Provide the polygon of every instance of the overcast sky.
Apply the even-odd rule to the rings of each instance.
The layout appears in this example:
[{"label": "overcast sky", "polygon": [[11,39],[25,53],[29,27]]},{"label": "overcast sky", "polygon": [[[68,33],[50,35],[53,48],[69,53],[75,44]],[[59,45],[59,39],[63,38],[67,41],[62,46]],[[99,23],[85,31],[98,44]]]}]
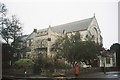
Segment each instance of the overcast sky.
[{"label": "overcast sky", "polygon": [[7,6],[8,11],[8,15],[10,15],[10,16],[14,14],[18,17],[20,21],[23,25],[23,30],[24,34],[28,34],[32,32],[34,28],[39,29],[47,28],[49,25],[53,26],[62,24],[66,23],[80,20],[88,18],[93,17],[94,13],[98,23],[99,27],[101,31],[101,34],[103,38],[103,46],[108,49],[113,43],[117,43],[118,41],[118,5],[117,0],[106,0],[99,2],[101,1],[94,1],[90,2],[86,1],[70,0],[62,1],[64,0],[59,1],[51,0],[52,1],[46,0],[39,0],[41,1],[35,0],[17,0],[19,1],[15,0],[11,1],[7,0],[0,1],[3,3]]}]

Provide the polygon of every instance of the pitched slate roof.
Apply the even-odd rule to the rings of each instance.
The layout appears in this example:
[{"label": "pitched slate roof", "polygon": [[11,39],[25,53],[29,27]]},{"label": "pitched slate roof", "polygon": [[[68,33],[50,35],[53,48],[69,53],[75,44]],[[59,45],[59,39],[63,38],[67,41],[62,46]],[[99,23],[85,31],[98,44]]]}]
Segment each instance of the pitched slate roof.
[{"label": "pitched slate roof", "polygon": [[32,39],[34,39],[32,38],[36,35],[35,34],[33,31],[27,38],[27,40]]},{"label": "pitched slate roof", "polygon": [[25,41],[27,39],[28,35],[23,35],[21,39],[23,41]]},{"label": "pitched slate roof", "polygon": [[[80,30],[84,30],[88,28],[94,17],[90,18],[89,18],[77,21],[64,24],[51,27],[52,29],[52,31],[62,33],[63,31],[67,32],[71,32]],[[32,32],[28,37],[27,39],[32,39],[34,35],[34,32]],[[37,31],[39,32],[43,32],[48,30],[48,28],[44,28],[46,29],[41,29]]]},{"label": "pitched slate roof", "polygon": [[65,29],[65,32],[71,32],[81,30],[87,29],[89,26],[93,18],[94,17],[82,20],[69,23],[56,26],[52,27],[52,30],[56,32],[63,32]]},{"label": "pitched slate roof", "polygon": [[23,42],[26,41],[27,37],[29,36],[27,35],[23,35],[20,37],[18,37],[19,42]]},{"label": "pitched slate roof", "polygon": [[[64,24],[51,27],[52,29],[52,31],[57,32],[58,32],[62,33],[63,31],[67,32],[71,32],[80,30],[84,30],[88,28],[91,22],[94,17],[90,18],[77,21]],[[38,32],[47,31],[47,28],[43,29],[38,30]]]},{"label": "pitched slate roof", "polygon": [[43,32],[48,30],[48,28],[46,28],[38,30],[38,32]]}]

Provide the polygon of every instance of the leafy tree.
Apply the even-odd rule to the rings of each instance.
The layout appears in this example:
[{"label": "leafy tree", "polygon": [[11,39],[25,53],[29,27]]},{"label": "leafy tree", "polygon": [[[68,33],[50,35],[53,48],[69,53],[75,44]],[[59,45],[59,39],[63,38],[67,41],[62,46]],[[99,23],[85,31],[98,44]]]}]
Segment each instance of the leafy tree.
[{"label": "leafy tree", "polygon": [[18,59],[21,53],[18,52],[21,52],[21,45],[19,43],[21,39],[22,35],[22,29],[21,25],[19,21],[16,17],[17,16],[12,16],[12,19],[10,29],[10,35],[12,40],[13,40],[11,44],[12,48],[13,46],[14,52],[13,50],[14,56],[15,54],[17,58],[18,56]]},{"label": "leafy tree", "polygon": [[15,45],[17,40],[22,34],[21,30],[22,32],[22,28],[21,25],[19,21],[16,17],[15,14],[13,17],[12,15],[11,27],[10,27],[12,39],[13,39],[13,44]]},{"label": "leafy tree", "polygon": [[64,53],[64,57],[66,57],[68,61],[72,63],[73,65],[77,60],[78,62],[78,57],[79,59],[78,55],[81,54],[79,52],[79,48],[80,44],[79,46],[80,40],[80,34],[76,33],[75,35],[71,35],[71,37],[70,38],[66,36],[66,38],[63,44],[62,43],[63,49],[62,47],[62,52],[64,52],[63,55]]},{"label": "leafy tree", "polygon": [[[0,3],[0,34],[2,37],[7,43],[8,45],[9,39],[9,35],[8,34],[9,30],[7,33],[8,28],[7,27],[9,26],[6,26],[8,22],[8,19],[6,17],[7,9],[5,5],[6,4]],[[5,30],[4,32],[2,31]],[[6,25],[5,26],[5,24],[6,24]]]},{"label": "leafy tree", "polygon": [[119,43],[115,43],[111,45],[110,50],[110,51],[114,52],[114,51],[118,53],[119,51],[120,46],[119,48],[120,44]]},{"label": "leafy tree", "polygon": [[[75,35],[71,35],[69,38],[67,35],[65,36],[61,39],[60,39],[56,40],[57,44],[56,42],[53,46],[55,50],[56,51],[60,54],[69,62],[74,65],[76,61],[77,62],[83,61],[87,63],[88,61],[90,65],[91,64],[95,61],[93,60],[97,60],[97,55],[101,53],[100,52],[102,49],[102,45],[96,44],[95,42],[91,41],[83,41],[81,40],[81,36],[79,32],[75,32],[77,33]],[[60,40],[60,42],[58,41]]]},{"label": "leafy tree", "polygon": [[6,4],[0,3],[0,24],[3,28],[4,24],[4,20],[6,16],[7,10],[6,6],[4,5]]},{"label": "leafy tree", "polygon": [[[93,66],[94,65],[95,66],[94,62],[99,59],[96,57],[101,53],[99,52],[103,50],[101,49],[103,49],[101,45],[99,45],[92,41],[86,41],[82,43],[84,44],[80,46],[84,46],[83,47],[82,51],[83,50],[81,53],[81,59],[85,60],[83,61],[88,61],[89,64]],[[96,65],[97,67],[97,62]]]},{"label": "leafy tree", "polygon": [[120,44],[118,43],[113,43],[115,44],[111,45],[110,50],[112,52],[116,52],[116,57],[117,61],[116,59],[118,68],[120,65]]},{"label": "leafy tree", "polygon": [[7,9],[5,5],[6,4],[0,3],[0,14],[4,16],[6,15]]},{"label": "leafy tree", "polygon": [[[20,51],[21,53],[20,47],[20,43],[19,45],[20,38],[22,35],[22,28],[20,22],[16,17],[14,14],[11,18],[8,18],[6,14],[7,13],[7,9],[5,5],[6,4],[0,3],[0,34],[3,40],[7,42],[6,43],[10,45],[12,48],[11,54],[12,53],[14,53],[15,57],[18,57],[20,56]],[[15,58],[17,59],[19,58]]]},{"label": "leafy tree", "polygon": [[9,41],[12,37],[11,38],[10,31],[11,33],[10,28],[10,20],[9,19],[5,19],[4,22],[4,26],[2,26],[1,34],[2,38],[6,41],[7,44],[10,44]]},{"label": "leafy tree", "polygon": [[7,9],[5,5],[6,4],[0,3],[0,32],[2,33],[0,33],[2,37],[6,42],[7,44],[11,44],[9,42],[10,39],[12,39],[12,43],[15,45],[17,40],[20,35],[21,37],[22,32],[22,28],[20,23],[18,19],[17,19],[15,15],[13,15],[11,19],[6,17]]}]

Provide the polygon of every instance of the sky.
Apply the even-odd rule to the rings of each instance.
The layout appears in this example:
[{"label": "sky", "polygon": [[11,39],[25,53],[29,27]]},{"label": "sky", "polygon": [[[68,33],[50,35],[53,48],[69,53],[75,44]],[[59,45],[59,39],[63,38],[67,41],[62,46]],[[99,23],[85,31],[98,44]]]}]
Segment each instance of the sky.
[{"label": "sky", "polygon": [[100,0],[102,1],[92,0],[91,2],[86,0],[64,0],[66,1],[60,0],[11,0],[2,0],[1,2],[5,4],[8,10],[7,16],[16,15],[17,17],[23,25],[23,33],[26,34],[30,34],[33,30],[34,29],[38,29],[48,28],[50,24],[52,26],[63,24],[80,20],[93,17],[94,15],[94,13],[101,31],[101,34],[103,38],[103,47],[107,49],[109,49],[112,44],[114,43],[118,43],[118,1],[116,0]]}]

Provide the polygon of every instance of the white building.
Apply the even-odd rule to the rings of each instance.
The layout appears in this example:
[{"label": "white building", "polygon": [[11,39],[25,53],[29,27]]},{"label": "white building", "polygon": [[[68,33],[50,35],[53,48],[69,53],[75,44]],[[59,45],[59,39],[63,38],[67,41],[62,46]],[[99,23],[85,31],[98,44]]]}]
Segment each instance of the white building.
[{"label": "white building", "polygon": [[111,53],[107,51],[106,52],[108,53],[102,53],[106,55],[102,56],[103,55],[99,56],[99,66],[102,67],[116,67],[116,53],[114,52],[115,53]]}]

